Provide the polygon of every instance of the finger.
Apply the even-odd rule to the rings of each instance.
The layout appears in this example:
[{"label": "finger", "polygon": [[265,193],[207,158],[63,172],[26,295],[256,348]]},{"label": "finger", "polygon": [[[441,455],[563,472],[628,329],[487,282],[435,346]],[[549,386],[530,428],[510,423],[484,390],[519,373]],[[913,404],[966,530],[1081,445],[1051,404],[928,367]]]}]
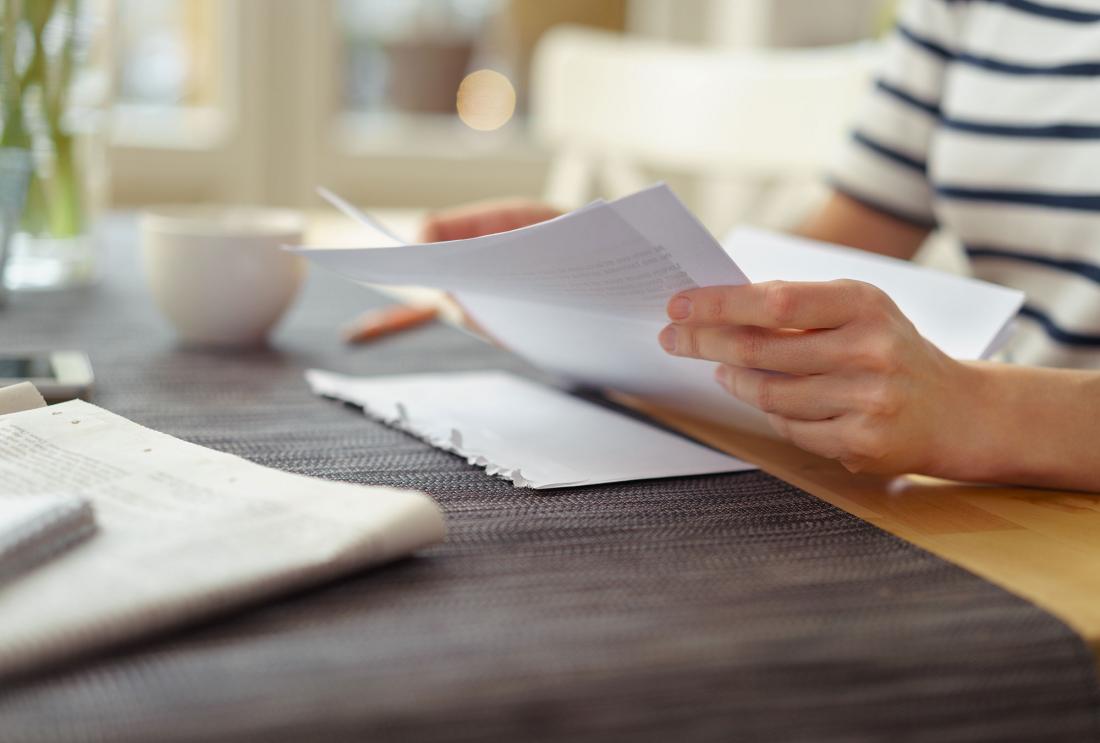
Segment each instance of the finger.
[{"label": "finger", "polygon": [[475,203],[437,212],[427,216],[421,231],[421,240],[425,242],[437,242],[464,239],[513,230],[543,221],[557,216],[561,213],[552,207],[534,202],[509,200]]},{"label": "finger", "polygon": [[841,459],[845,454],[841,433],[843,423],[841,417],[817,421],[809,421],[786,418],[780,415],[770,414],[767,419],[778,434],[800,448],[829,459]]},{"label": "finger", "polygon": [[764,412],[795,420],[815,421],[829,419],[845,413],[848,408],[835,380],[820,376],[800,376],[782,375],[751,369],[721,365],[715,369],[716,379],[726,390],[739,399]]},{"label": "finger", "polygon": [[837,280],[826,282],[792,282],[774,281],[734,286],[707,287],[680,292],[670,300],[667,309],[669,318],[676,322],[697,325],[733,324],[772,328],[823,329],[840,327],[856,317],[869,302],[882,302],[885,294],[872,285],[850,280]]},{"label": "finger", "polygon": [[472,238],[507,230],[509,224],[502,215],[494,211],[485,211],[485,207],[472,208],[466,207],[429,215],[422,228],[421,239],[425,242],[440,242]]},{"label": "finger", "polygon": [[710,360],[734,366],[796,374],[815,374],[832,370],[842,363],[846,348],[845,344],[839,343],[835,331],[805,331],[775,330],[750,326],[693,326],[674,323],[662,330],[657,338],[664,349],[672,355]]}]

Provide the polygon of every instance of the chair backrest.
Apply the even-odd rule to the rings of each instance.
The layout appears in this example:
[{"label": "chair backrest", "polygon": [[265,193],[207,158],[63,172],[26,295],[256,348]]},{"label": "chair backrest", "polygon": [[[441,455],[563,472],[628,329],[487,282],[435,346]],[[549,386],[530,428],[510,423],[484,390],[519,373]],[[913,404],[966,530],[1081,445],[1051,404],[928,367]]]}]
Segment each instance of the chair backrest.
[{"label": "chair backrest", "polygon": [[638,165],[708,176],[733,176],[773,183],[786,178],[816,177],[837,148],[866,88],[878,54],[874,44],[804,49],[738,51],[670,44],[586,29],[559,27],[546,34],[537,47],[532,69],[531,122],[536,139],[556,152],[546,196],[570,206],[587,198],[593,179],[599,176],[612,191],[635,186]]}]

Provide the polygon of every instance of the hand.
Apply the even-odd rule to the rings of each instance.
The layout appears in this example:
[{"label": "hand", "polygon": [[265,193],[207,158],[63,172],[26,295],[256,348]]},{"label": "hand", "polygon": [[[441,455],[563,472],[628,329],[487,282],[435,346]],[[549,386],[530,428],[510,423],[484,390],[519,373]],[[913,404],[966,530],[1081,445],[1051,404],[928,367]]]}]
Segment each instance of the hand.
[{"label": "hand", "polygon": [[518,198],[474,203],[432,213],[426,219],[421,232],[421,242],[437,242],[464,239],[513,230],[560,216],[561,212],[553,207],[536,201]]},{"label": "hand", "polygon": [[[518,198],[474,203],[432,213],[426,219],[421,229],[420,242],[437,242],[464,239],[513,230],[560,216],[561,212],[553,207],[536,201]],[[462,322],[466,327],[498,345],[502,345],[487,332],[465,309],[454,297],[450,296],[461,312]]]},{"label": "hand", "polygon": [[971,368],[947,356],[922,337],[883,291],[862,282],[843,280],[819,283],[770,282],[684,291],[670,300],[667,314],[673,322],[660,332],[659,341],[669,354],[717,361],[716,379],[731,395],[765,412],[776,431],[799,447],[841,462],[849,471],[916,472],[952,477],[966,470],[966,444],[982,440],[967,409],[973,393]]}]

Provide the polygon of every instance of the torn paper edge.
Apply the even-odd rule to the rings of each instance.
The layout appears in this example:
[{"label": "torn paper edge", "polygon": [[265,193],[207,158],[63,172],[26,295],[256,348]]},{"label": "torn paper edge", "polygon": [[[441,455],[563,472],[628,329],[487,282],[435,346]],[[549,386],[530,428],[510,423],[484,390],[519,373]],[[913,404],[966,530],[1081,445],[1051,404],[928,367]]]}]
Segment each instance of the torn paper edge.
[{"label": "torn paper edge", "polygon": [[515,488],[543,489],[565,487],[585,484],[584,480],[568,482],[537,484],[524,476],[520,467],[513,467],[492,461],[483,453],[467,449],[463,443],[463,437],[460,430],[452,426],[444,433],[418,429],[405,403],[395,402],[396,414],[390,414],[375,407],[361,399],[349,399],[337,394],[318,370],[307,370],[305,377],[313,393],[360,407],[366,416],[412,436],[434,447],[464,458],[468,464],[483,468],[488,475],[509,481]]}]

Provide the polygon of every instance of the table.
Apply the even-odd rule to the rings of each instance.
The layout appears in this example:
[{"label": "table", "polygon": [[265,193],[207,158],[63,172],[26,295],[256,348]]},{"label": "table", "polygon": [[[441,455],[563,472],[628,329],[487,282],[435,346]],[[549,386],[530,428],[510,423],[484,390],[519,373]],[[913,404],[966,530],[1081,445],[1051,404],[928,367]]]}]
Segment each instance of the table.
[{"label": "table", "polygon": [[[1100,737],[1100,694],[1088,648],[1064,623],[1026,601],[768,475],[749,473],[580,488],[544,494],[520,490],[345,407],[309,396],[301,372],[310,366],[367,374],[494,367],[535,374],[520,361],[440,323],[354,350],[338,343],[338,324],[381,297],[316,271],[270,348],[233,355],[179,349],[146,298],[135,264],[133,224],[124,219],[113,233],[106,281],[90,291],[19,297],[0,318],[0,340],[6,348],[87,347],[100,379],[94,402],[151,427],[273,467],[340,480],[424,489],[440,503],[449,524],[449,540],[415,557],[85,660],[0,688],[0,741],[594,740],[794,740],[1079,741]],[[777,450],[769,466],[798,461]],[[814,463],[791,471],[809,482]],[[838,478],[838,493],[855,492]]]},{"label": "table", "polygon": [[1100,494],[1065,491],[958,483],[917,476],[896,478],[874,475],[853,475],[840,466],[786,444],[677,415],[674,411],[660,410],[637,401],[633,404],[664,422],[728,452],[759,464],[766,470],[832,504],[986,578],[1058,615],[1079,633],[1100,658]]},{"label": "table", "polygon": [[[917,476],[900,478],[851,474],[839,465],[780,442],[690,418],[623,396],[620,401],[698,439],[762,466],[765,470],[842,509],[992,581],[1056,614],[1078,632],[1100,660],[1100,494],[958,483]],[[391,211],[382,217],[407,236],[414,235],[421,213],[413,211]],[[315,221],[322,235],[338,242],[355,240],[355,235],[322,215]],[[456,314],[446,298],[437,293],[398,291],[395,295],[422,302],[435,302],[453,318]]]}]

